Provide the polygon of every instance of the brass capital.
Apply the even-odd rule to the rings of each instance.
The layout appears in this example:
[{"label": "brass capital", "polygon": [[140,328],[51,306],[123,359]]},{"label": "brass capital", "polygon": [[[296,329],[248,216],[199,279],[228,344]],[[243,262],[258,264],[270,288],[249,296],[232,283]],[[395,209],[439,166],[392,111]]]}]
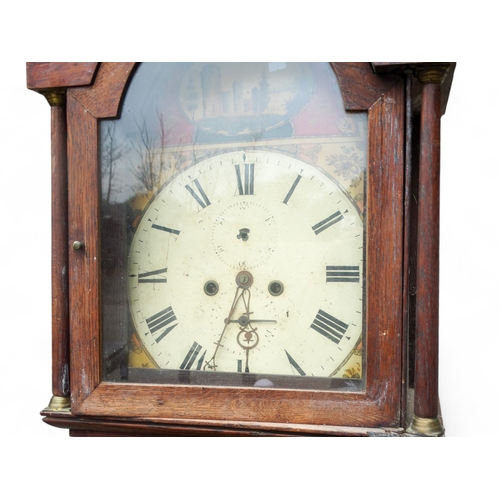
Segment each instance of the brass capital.
[{"label": "brass capital", "polygon": [[415,68],[415,74],[420,83],[424,84],[431,83],[436,83],[441,84],[444,80],[448,72],[449,67],[445,66],[431,66],[423,68]]},{"label": "brass capital", "polygon": [[426,418],[415,416],[414,415],[411,423],[407,430],[407,433],[413,435],[417,436],[430,437],[439,437],[444,435],[445,430],[439,418],[438,417],[430,418]]},{"label": "brass capital", "polygon": [[66,99],[66,94],[65,90],[55,90],[41,91],[40,93],[45,96],[51,107],[52,106],[61,106],[65,105]]}]

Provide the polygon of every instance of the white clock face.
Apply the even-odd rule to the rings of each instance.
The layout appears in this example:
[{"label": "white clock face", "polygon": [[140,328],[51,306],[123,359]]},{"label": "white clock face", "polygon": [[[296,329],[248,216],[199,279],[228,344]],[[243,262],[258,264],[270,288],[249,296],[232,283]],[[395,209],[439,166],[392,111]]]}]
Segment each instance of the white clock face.
[{"label": "white clock face", "polygon": [[145,209],[131,244],[128,267],[128,293],[130,310],[137,333],[150,356],[160,369],[193,370],[327,377],[333,377],[359,342],[363,326],[363,222],[357,207],[339,185],[318,169],[296,159],[278,153],[238,151],[224,154],[203,161],[183,171],[166,183]]}]

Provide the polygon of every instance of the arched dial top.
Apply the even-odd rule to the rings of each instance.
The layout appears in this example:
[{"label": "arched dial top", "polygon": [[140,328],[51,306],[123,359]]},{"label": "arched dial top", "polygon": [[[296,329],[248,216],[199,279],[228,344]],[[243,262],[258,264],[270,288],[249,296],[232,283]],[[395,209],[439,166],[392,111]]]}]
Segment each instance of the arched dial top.
[{"label": "arched dial top", "polygon": [[330,177],[318,169],[299,160],[278,153],[241,150],[222,154],[200,162],[171,178],[159,191],[145,209],[135,232],[128,258],[128,299],[135,328],[144,347],[159,368],[166,369],[330,377],[335,375],[356,346],[363,330],[363,222],[359,210],[347,193]]}]

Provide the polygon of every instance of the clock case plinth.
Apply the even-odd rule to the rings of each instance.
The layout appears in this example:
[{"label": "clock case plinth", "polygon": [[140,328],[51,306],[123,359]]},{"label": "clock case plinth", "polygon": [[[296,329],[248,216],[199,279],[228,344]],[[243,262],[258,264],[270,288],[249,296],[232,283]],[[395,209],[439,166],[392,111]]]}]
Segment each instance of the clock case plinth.
[{"label": "clock case plinth", "polygon": [[[341,89],[346,110],[369,110],[372,116],[369,147],[373,179],[389,175],[377,197],[390,208],[392,198],[398,201],[391,221],[380,218],[370,237],[393,239],[399,253],[395,273],[386,262],[386,274],[400,275],[401,279],[390,277],[392,289],[380,290],[395,295],[392,324],[395,328],[392,351],[372,333],[370,338],[381,356],[397,356],[396,369],[386,374],[390,381],[385,392],[382,388],[383,368],[368,373],[367,402],[345,396],[337,400],[335,395],[285,394],[288,399],[279,412],[259,413],[264,404],[273,404],[274,399],[263,392],[256,396],[237,388],[214,389],[177,387],[166,390],[148,390],[148,396],[156,399],[159,407],[147,416],[140,407],[141,389],[131,385],[101,384],[99,337],[99,272],[97,266],[99,228],[93,208],[98,206],[96,182],[98,137],[95,120],[116,116],[135,63],[27,63],[27,87],[44,95],[51,106],[52,132],[52,202],[53,378],[51,403],[41,413],[48,424],[70,430],[72,436],[129,435],[225,435],[229,436],[284,435],[391,436],[420,435],[437,436],[445,434],[439,410],[438,383],[439,170],[440,119],[445,110],[456,63],[378,63],[331,63]],[[209,410],[193,413],[189,411],[190,400],[207,397],[209,406],[228,399],[235,402],[233,411],[217,410],[211,419]],[[376,409],[361,410],[358,417],[346,420],[342,417],[352,404]],[[81,302],[75,302],[76,288],[94,291]],[[282,415],[297,405],[303,410],[289,421]],[[381,310],[383,298],[378,297],[370,307],[375,311],[379,299]],[[399,226],[387,227],[387,223],[400,218]],[[373,189],[371,203],[379,203]],[[114,403],[109,410],[105,399],[110,398]],[[164,410],[166,403],[173,405],[170,412]],[[380,318],[373,325],[382,325],[385,318]],[[74,241],[83,242],[77,249]],[[383,263],[386,255],[378,257]],[[246,411],[249,402],[253,409]],[[75,175],[77,165],[81,172]]]}]

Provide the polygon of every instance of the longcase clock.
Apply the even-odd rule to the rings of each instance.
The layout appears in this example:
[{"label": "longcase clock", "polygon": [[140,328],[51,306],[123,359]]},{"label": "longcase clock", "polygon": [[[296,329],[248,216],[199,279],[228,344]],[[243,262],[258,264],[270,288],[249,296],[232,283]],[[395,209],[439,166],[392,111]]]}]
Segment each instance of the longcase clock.
[{"label": "longcase clock", "polygon": [[53,302],[53,396],[41,415],[48,424],[67,429],[72,436],[121,435],[222,435],[441,436],[445,432],[439,409],[438,376],[439,172],[440,116],[444,114],[455,63],[27,63],[28,87],[46,96],[52,112]]}]

